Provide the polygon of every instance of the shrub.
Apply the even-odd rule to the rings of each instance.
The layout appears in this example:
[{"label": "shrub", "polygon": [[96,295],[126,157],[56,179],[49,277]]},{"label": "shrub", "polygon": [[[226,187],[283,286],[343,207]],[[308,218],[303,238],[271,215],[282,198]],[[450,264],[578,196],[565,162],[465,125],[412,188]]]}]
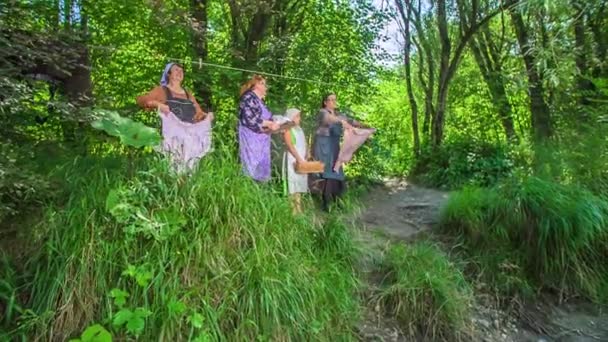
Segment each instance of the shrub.
[{"label": "shrub", "polygon": [[472,293],[462,274],[446,257],[439,249],[427,243],[421,243],[413,245],[394,245],[389,249],[381,263],[380,270],[385,275],[376,299],[385,312],[395,317],[412,337],[421,340],[459,340],[465,337],[468,330],[468,311],[472,303]]},{"label": "shrub", "polygon": [[[608,255],[606,247],[608,240],[608,202],[579,187],[559,184],[533,177],[528,177],[521,181],[514,178],[490,189],[470,188],[452,195],[442,212],[439,229],[443,232],[461,238],[469,255],[477,257],[485,267],[488,275],[497,274],[521,276],[521,285],[533,284],[537,287],[581,295],[593,300],[606,300],[605,290],[608,283]],[[504,287],[503,277],[494,277],[490,281],[499,287]]]}]

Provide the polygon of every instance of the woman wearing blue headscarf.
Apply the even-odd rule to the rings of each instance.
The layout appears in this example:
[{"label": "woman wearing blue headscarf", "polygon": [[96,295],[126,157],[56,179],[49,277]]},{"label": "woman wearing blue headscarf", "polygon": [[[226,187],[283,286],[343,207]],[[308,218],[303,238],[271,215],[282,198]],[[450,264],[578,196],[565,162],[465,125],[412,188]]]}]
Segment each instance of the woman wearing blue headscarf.
[{"label": "woman wearing blue headscarf", "polygon": [[178,170],[195,168],[199,159],[211,150],[211,123],[213,116],[211,112],[207,113],[203,112],[193,95],[188,93],[182,86],[184,75],[183,66],[170,62],[165,68],[159,85],[146,94],[137,98],[138,105],[147,110],[158,109],[162,123],[163,146],[162,150],[171,156],[175,166]]},{"label": "woman wearing blue headscarf", "polygon": [[171,112],[177,116],[182,121],[192,123],[201,121],[209,115],[212,120],[212,113],[207,113],[203,112],[194,96],[186,91],[182,86],[184,75],[184,71],[181,65],[174,63],[168,63],[165,68],[161,78],[160,85],[155,87],[147,94],[137,98],[138,105],[147,110],[159,109],[164,114]]}]

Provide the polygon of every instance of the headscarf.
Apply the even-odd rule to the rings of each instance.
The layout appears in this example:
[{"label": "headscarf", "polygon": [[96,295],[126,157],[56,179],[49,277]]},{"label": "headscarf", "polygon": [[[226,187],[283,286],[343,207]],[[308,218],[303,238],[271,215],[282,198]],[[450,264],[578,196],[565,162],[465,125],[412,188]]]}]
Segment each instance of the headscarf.
[{"label": "headscarf", "polygon": [[167,64],[166,65],[164,71],[161,77],[160,84],[162,86],[167,86],[169,82],[169,75],[168,75],[171,68],[176,63],[171,62]]},{"label": "headscarf", "polygon": [[296,108],[291,108],[287,110],[285,114],[285,117],[293,121],[293,118],[299,114],[300,114],[300,110]]}]

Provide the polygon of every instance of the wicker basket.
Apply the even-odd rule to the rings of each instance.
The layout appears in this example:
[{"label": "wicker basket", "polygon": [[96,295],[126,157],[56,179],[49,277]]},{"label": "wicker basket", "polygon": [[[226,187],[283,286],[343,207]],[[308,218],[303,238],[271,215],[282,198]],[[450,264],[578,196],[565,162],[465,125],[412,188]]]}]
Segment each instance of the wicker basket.
[{"label": "wicker basket", "polygon": [[321,173],[324,171],[324,163],[323,163],[319,161],[305,161],[301,163],[295,163],[295,169],[296,173],[302,174]]}]

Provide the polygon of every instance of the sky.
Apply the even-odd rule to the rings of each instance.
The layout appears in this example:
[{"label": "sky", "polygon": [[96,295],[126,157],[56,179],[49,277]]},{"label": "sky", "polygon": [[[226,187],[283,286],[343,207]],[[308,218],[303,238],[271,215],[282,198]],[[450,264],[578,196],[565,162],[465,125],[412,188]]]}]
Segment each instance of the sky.
[{"label": "sky", "polygon": [[[381,48],[382,48],[392,55],[399,56],[402,43],[401,42],[401,38],[399,32],[399,27],[397,22],[395,19],[391,19],[387,24],[381,33],[389,38],[387,42],[378,41]],[[377,8],[381,9],[392,8],[393,6],[393,0],[372,0],[373,5]],[[396,61],[388,63],[390,65],[395,65]]]}]

